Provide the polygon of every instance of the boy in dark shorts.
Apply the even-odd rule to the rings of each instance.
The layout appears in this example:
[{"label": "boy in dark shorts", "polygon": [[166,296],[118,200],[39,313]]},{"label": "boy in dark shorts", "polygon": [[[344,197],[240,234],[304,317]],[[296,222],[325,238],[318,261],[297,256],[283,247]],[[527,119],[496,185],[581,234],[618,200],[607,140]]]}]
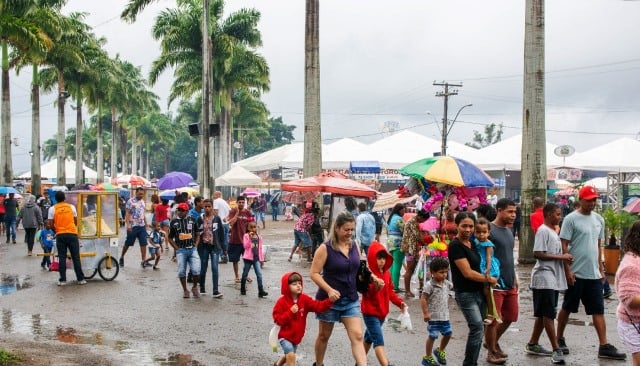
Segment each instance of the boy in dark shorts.
[{"label": "boy in dark shorts", "polygon": [[[537,261],[532,271],[531,280],[531,287],[533,295],[534,314],[535,320],[530,339],[525,348],[526,353],[534,355],[545,356],[551,355],[553,364],[564,364],[564,355],[559,345],[555,332],[555,322],[559,291],[567,290],[567,285],[563,261],[571,262],[572,257],[569,253],[563,254],[560,239],[555,230],[562,217],[560,206],[548,202],[543,209],[544,222],[536,231],[533,253]],[[541,333],[544,328],[551,344],[553,351],[548,350],[538,344]]]},{"label": "boy in dark shorts", "polygon": [[[431,280],[425,283],[421,298],[421,306],[424,320],[427,324],[428,335],[425,345],[425,354],[421,363],[422,366],[431,366],[446,365],[446,347],[452,335],[448,305],[448,297],[449,293],[453,288],[453,283],[446,279],[449,271],[449,261],[444,257],[434,257],[430,264]],[[440,335],[442,335],[440,342],[439,347],[434,350],[433,345]]]}]

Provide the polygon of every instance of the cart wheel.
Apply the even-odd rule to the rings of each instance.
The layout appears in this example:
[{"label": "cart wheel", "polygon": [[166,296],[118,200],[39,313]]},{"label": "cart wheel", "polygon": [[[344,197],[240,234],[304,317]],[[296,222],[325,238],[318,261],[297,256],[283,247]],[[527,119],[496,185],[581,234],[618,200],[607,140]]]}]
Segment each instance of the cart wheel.
[{"label": "cart wheel", "polygon": [[119,272],[119,266],[118,262],[116,258],[111,256],[112,257],[104,257],[99,261],[97,270],[101,278],[106,281],[110,281],[116,278]]},{"label": "cart wheel", "polygon": [[95,276],[98,271],[97,269],[89,270],[85,270],[87,269],[83,270],[83,274],[85,279],[91,279]]}]

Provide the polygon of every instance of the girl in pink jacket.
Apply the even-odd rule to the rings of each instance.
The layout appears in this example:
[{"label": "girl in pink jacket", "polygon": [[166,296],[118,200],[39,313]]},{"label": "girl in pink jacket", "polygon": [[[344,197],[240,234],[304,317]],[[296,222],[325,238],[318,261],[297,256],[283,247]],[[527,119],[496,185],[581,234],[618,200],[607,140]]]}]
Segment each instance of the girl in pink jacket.
[{"label": "girl in pink jacket", "polygon": [[244,266],[241,281],[241,295],[246,295],[246,287],[247,277],[251,267],[253,267],[257,278],[258,288],[258,297],[262,298],[267,296],[268,294],[263,287],[261,266],[264,261],[262,250],[262,237],[258,235],[256,221],[247,222],[247,231],[243,238],[243,243],[244,251],[243,256]]}]

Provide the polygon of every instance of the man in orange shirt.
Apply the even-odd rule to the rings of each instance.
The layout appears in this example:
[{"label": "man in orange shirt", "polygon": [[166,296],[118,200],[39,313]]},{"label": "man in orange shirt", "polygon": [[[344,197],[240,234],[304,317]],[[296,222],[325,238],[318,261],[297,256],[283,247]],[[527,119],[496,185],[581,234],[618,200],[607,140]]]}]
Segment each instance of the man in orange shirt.
[{"label": "man in orange shirt", "polygon": [[67,249],[69,250],[73,264],[74,270],[78,284],[82,285],[86,284],[82,270],[80,258],[78,237],[77,232],[77,212],[75,207],[65,201],[66,197],[64,191],[56,191],[55,196],[56,204],[49,209],[48,218],[56,234],[56,242],[59,259],[59,277],[58,286],[62,286],[66,285],[66,269]]}]

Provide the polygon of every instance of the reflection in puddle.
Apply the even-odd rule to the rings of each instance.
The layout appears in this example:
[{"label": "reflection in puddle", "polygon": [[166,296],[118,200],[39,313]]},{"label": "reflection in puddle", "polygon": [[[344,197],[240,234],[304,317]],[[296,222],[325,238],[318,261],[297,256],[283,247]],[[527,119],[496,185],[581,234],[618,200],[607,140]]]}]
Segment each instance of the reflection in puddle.
[{"label": "reflection in puddle", "polygon": [[4,296],[10,294],[19,290],[26,289],[32,287],[31,278],[30,276],[23,275],[17,276],[19,275],[4,274],[0,274],[0,296]]},{"label": "reflection in puddle", "polygon": [[65,343],[74,344],[81,344],[107,347],[120,353],[127,361],[137,365],[198,366],[204,365],[193,359],[193,355],[176,353],[170,353],[164,356],[160,356],[144,344],[135,345],[140,349],[132,349],[130,342],[105,338],[101,332],[81,332],[72,327],[54,326],[39,314],[30,315],[17,312],[7,309],[2,309],[2,325],[1,333],[31,335],[35,341],[42,340],[54,340]]}]

